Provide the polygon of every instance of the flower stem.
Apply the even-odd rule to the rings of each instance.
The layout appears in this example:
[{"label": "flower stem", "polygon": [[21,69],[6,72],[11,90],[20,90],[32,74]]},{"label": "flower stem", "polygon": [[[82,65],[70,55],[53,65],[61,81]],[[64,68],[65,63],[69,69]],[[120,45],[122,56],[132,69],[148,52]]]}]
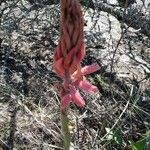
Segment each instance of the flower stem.
[{"label": "flower stem", "polygon": [[69,120],[67,114],[67,110],[65,109],[63,110],[61,110],[61,121],[63,134],[64,138],[63,136],[64,140],[63,150],[70,150],[70,142],[71,140],[69,128]]}]

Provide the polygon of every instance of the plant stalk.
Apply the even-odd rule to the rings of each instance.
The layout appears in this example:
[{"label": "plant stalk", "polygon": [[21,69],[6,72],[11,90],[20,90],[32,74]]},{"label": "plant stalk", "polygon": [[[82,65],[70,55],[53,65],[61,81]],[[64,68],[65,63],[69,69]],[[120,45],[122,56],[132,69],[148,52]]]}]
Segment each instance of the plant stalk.
[{"label": "plant stalk", "polygon": [[67,114],[67,109],[63,109],[65,110],[61,110],[61,119],[62,129],[64,142],[63,146],[63,150],[70,150],[70,144],[71,138],[69,128],[69,120]]}]

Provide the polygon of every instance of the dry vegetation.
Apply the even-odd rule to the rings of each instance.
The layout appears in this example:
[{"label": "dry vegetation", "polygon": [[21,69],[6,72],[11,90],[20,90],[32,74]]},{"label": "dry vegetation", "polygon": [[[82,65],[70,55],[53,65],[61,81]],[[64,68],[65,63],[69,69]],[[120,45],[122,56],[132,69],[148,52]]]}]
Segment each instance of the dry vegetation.
[{"label": "dry vegetation", "polygon": [[[72,138],[72,149],[79,150],[126,150],[130,149],[130,141],[137,142],[150,128],[150,35],[149,30],[144,30],[145,24],[142,29],[134,28],[134,24],[127,22],[128,18],[121,20],[114,15],[107,12],[107,9],[99,10],[99,1],[97,0],[94,5],[91,1],[83,2],[83,9],[85,21],[85,27],[86,57],[82,64],[90,64],[95,61],[101,65],[101,70],[89,76],[88,79],[99,88],[97,95],[82,94],[86,102],[86,107],[82,109],[78,108],[74,105],[71,105],[69,113],[71,134]],[[54,85],[59,79],[54,73],[51,66],[54,48],[57,44],[59,29],[59,3],[52,4],[43,0],[43,2],[22,0],[16,0],[12,1],[6,0],[0,1],[0,149],[5,150],[62,150],[62,136],[60,127],[59,108],[59,98]],[[144,14],[142,19],[150,21],[148,6],[144,6],[144,3],[140,4],[133,4],[124,8],[120,5],[106,4],[107,5],[119,10],[127,17],[129,13],[135,11],[140,14]],[[147,27],[149,27],[150,22],[147,22]]]}]

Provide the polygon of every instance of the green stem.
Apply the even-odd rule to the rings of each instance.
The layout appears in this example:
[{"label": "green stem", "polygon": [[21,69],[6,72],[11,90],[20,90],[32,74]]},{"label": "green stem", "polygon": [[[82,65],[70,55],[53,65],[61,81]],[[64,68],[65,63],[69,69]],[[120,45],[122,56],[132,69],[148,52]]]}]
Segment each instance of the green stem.
[{"label": "green stem", "polygon": [[63,134],[64,138],[63,136],[64,140],[63,150],[70,150],[70,142],[71,140],[69,128],[69,120],[67,116],[67,110],[65,109],[66,110],[61,110],[61,121]]}]

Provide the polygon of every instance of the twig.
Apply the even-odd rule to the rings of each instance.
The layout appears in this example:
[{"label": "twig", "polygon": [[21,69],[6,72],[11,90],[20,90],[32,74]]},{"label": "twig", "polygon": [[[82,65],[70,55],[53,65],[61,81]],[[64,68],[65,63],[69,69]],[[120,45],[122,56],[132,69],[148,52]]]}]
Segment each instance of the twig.
[{"label": "twig", "polygon": [[0,140],[0,146],[5,150],[9,148],[9,147],[1,138]]}]

